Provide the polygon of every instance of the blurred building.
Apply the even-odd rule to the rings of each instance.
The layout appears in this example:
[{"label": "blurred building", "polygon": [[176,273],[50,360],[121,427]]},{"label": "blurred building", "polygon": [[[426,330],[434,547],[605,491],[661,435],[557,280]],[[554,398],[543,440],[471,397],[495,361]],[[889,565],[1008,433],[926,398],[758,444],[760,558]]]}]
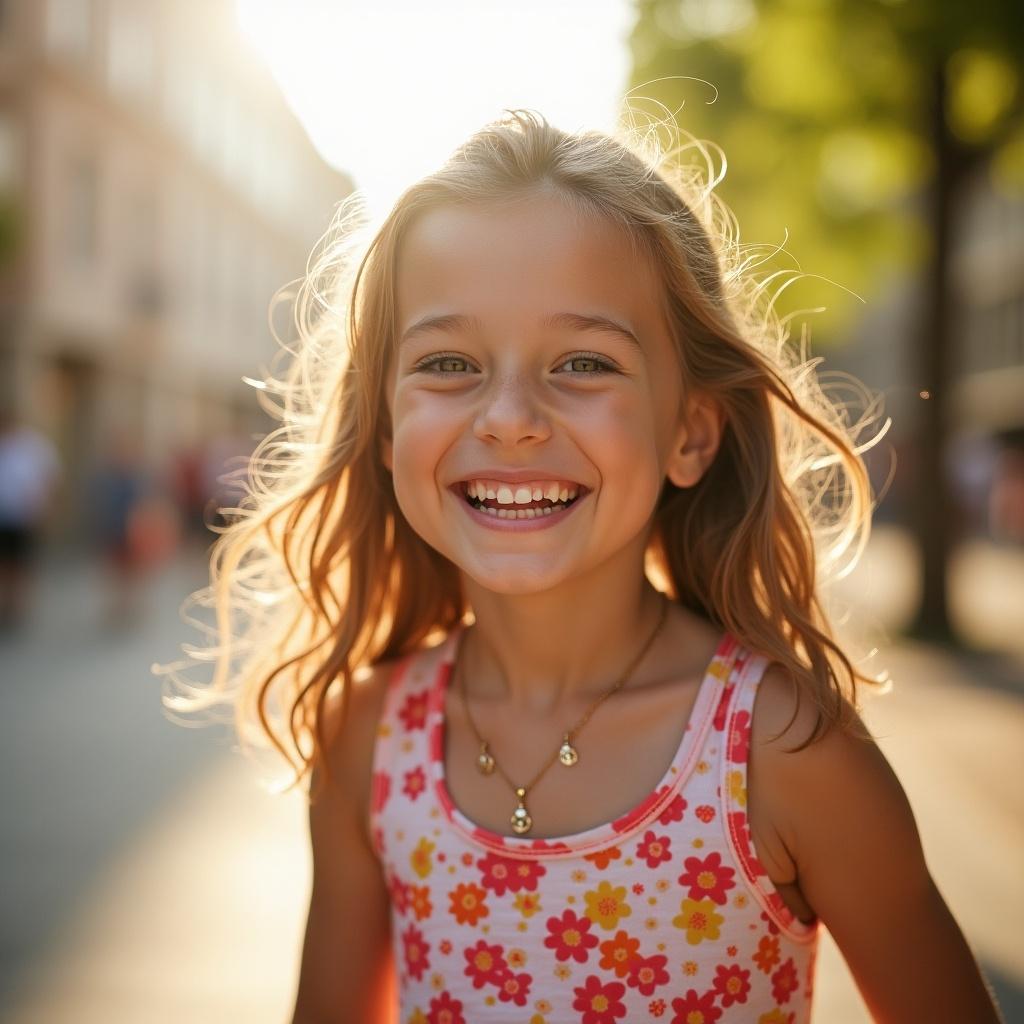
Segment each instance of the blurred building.
[{"label": "blurred building", "polygon": [[[957,512],[966,533],[981,534],[988,532],[989,501],[1006,444],[1019,445],[1024,426],[1024,200],[997,190],[984,167],[974,178],[956,214],[953,237],[952,274],[960,309],[954,332],[951,367],[952,387],[949,404],[951,441],[947,456],[961,506]],[[916,365],[921,298],[919,279],[901,276],[869,303],[849,343],[829,365],[848,370],[885,395],[886,412],[893,417],[893,430],[888,440],[897,453],[897,470],[889,500],[882,503],[882,517],[905,519],[913,477],[905,469],[915,461],[914,438],[922,400]],[[880,486],[889,472],[889,453],[883,448],[869,452],[868,459],[876,486]]]},{"label": "blurred building", "polygon": [[237,32],[233,4],[226,0],[6,0],[0,4],[0,389],[0,400],[51,435],[67,468],[63,531],[73,536],[86,480],[108,437],[130,435],[151,465],[205,439],[267,429],[242,375],[257,373],[275,349],[267,323],[267,308],[274,290],[303,274],[307,256],[352,182],[322,161],[263,65]]}]

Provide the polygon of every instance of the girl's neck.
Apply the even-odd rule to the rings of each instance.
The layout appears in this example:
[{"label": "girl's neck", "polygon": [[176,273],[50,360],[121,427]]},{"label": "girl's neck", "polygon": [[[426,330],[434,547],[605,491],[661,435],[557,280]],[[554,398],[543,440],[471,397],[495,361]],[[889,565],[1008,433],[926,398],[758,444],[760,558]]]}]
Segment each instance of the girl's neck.
[{"label": "girl's neck", "polygon": [[[621,677],[652,635],[662,615],[663,596],[642,576],[632,590],[587,595],[587,600],[569,601],[564,595],[523,598],[484,592],[469,595],[476,619],[461,638],[458,656],[459,674],[472,698],[478,702],[495,702],[542,716],[560,708],[595,699]],[[672,617],[669,613],[653,644],[630,676],[638,677],[656,660],[659,641],[664,642]]]}]

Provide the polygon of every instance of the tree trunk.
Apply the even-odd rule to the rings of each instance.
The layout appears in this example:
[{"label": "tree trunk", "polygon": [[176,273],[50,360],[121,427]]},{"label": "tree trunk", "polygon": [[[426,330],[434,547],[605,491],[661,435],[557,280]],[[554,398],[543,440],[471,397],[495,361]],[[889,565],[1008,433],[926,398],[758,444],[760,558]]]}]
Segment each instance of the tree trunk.
[{"label": "tree trunk", "polygon": [[928,220],[931,228],[932,246],[926,270],[916,376],[921,397],[916,449],[918,453],[912,524],[919,540],[923,573],[921,602],[910,630],[911,635],[932,641],[953,642],[957,640],[949,615],[948,590],[948,563],[955,539],[957,497],[949,479],[945,459],[950,433],[950,359],[955,330],[960,321],[956,315],[958,302],[951,279],[951,238],[956,201],[965,173],[957,146],[946,121],[946,62],[940,58],[932,74],[931,99],[931,138],[936,170],[928,199]]}]

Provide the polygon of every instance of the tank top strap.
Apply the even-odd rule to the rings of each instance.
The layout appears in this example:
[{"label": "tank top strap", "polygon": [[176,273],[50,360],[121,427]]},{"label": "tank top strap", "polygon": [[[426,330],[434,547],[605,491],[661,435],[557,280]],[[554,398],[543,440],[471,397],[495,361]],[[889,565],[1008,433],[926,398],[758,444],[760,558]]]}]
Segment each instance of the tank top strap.
[{"label": "tank top strap", "polygon": [[720,797],[727,841],[735,859],[770,922],[796,942],[812,941],[817,931],[816,923],[804,923],[797,918],[784,902],[758,857],[750,827],[748,812],[748,766],[755,698],[766,669],[771,663],[767,657],[743,648],[736,662],[734,682],[723,697],[719,720],[723,731],[722,755],[720,763]]}]

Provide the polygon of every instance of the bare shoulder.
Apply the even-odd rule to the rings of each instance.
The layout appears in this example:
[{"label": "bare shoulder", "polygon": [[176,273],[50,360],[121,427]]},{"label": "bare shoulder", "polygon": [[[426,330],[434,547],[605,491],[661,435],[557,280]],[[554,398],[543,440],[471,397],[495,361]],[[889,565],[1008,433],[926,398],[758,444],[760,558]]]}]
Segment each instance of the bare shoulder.
[{"label": "bare shoulder", "polygon": [[791,860],[799,893],[809,909],[825,923],[847,963],[875,1021],[930,1020],[994,1021],[999,1018],[971,950],[931,875],[912,808],[901,782],[854,710],[854,730],[830,727],[817,739],[796,751],[813,734],[817,713],[810,699],[802,697],[798,708],[795,682],[781,665],[768,667],[759,686],[751,729],[750,760],[752,789],[749,795],[753,830],[755,804],[762,816],[762,828],[779,839]]}]

